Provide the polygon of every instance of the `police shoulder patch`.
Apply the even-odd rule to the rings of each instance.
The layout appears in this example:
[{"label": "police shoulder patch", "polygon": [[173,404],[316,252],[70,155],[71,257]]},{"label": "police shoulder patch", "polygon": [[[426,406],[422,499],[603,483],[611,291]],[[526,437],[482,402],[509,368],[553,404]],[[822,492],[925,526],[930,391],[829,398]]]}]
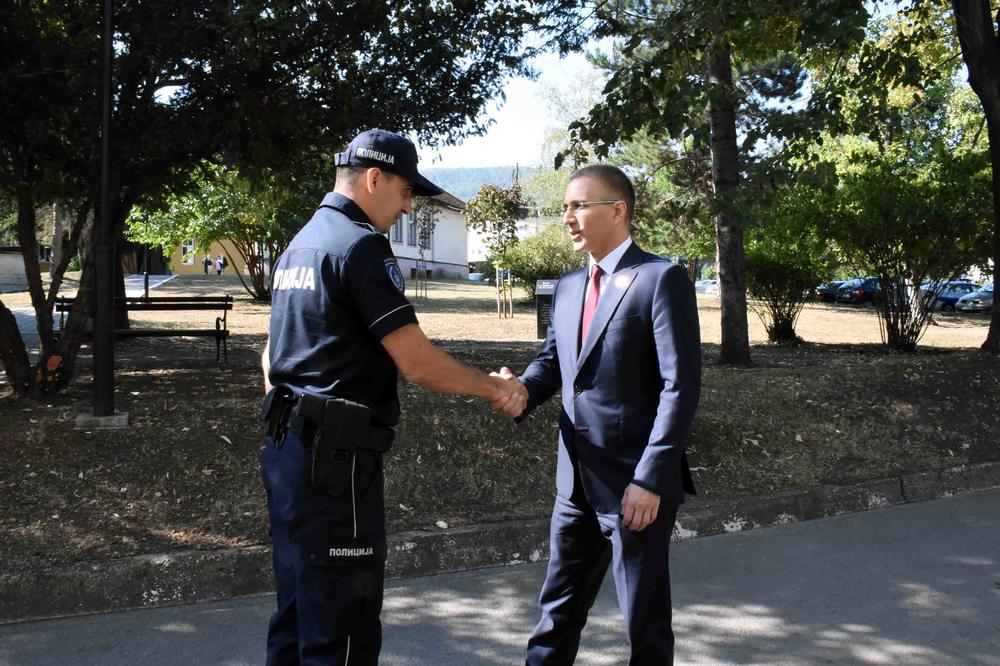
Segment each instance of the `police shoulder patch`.
[{"label": "police shoulder patch", "polygon": [[386,259],[385,266],[390,280],[399,291],[405,293],[405,284],[401,270],[395,259]]}]

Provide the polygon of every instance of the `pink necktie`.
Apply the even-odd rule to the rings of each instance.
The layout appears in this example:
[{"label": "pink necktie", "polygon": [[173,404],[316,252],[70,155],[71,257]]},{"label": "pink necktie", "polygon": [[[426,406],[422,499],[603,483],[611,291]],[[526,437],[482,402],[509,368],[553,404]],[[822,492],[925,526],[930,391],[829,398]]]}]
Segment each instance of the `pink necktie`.
[{"label": "pink necktie", "polygon": [[592,268],[591,275],[581,321],[581,344],[586,340],[588,329],[596,309],[600,293],[600,281],[603,271],[599,265],[595,264]]}]

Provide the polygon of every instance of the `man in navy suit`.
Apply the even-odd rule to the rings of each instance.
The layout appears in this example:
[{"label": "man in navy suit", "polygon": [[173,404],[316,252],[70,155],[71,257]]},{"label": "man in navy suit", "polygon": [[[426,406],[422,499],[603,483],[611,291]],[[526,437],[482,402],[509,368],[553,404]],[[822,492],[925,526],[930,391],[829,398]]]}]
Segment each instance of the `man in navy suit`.
[{"label": "man in navy suit", "polygon": [[[673,662],[674,639],[672,630],[668,554],[676,513],[686,492],[694,492],[684,453],[700,393],[700,338],[695,293],[685,268],[643,251],[631,240],[629,230],[634,210],[634,190],[627,176],[614,166],[592,165],[571,174],[564,200],[564,220],[576,251],[589,253],[589,267],[564,276],[556,286],[546,340],[538,355],[519,378],[528,392],[528,405],[521,418],[562,388],[556,498],[551,525],[551,557],[540,597],[541,618],[527,644],[527,665],[573,664],[583,628],[610,563],[631,649],[630,664],[662,666]],[[512,381],[518,381],[505,367],[500,374]]]}]

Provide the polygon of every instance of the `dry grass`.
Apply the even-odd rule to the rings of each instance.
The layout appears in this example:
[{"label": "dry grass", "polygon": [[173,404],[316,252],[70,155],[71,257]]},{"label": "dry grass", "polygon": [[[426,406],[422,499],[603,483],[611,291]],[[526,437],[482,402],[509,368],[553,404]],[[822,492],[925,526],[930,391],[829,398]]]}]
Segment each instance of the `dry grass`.
[{"label": "dry grass", "polygon": [[[248,300],[234,277],[179,277],[153,292],[159,294],[233,294],[238,300],[231,315],[230,365],[214,366],[214,342],[180,338],[131,340],[117,347],[118,406],[132,415],[128,430],[104,433],[72,430],[75,415],[89,410],[89,350],[84,348],[79,374],[68,391],[41,405],[0,394],[0,534],[0,560],[36,570],[66,562],[185,548],[214,548],[266,542],[266,519],[258,469],[263,434],[255,415],[261,395],[259,353],[265,338],[269,307]],[[727,369],[716,364],[719,318],[717,298],[698,296],[706,360],[701,407],[690,445],[699,488],[707,498],[855,481],[1000,457],[1000,361],[974,351],[986,335],[986,319],[946,316],[926,334],[922,351],[911,355],[890,354],[882,346],[873,309],[810,304],[800,317],[799,334],[809,343],[799,347],[766,346],[760,321],[749,315],[755,368]],[[551,401],[519,427],[492,415],[477,399],[433,394],[401,381],[400,394],[404,415],[396,445],[387,460],[387,510],[390,529],[433,528],[438,519],[454,525],[547,514],[552,504],[557,404]],[[519,302],[514,319],[497,319],[490,286],[433,281],[429,298],[414,302],[421,322],[430,337],[467,363],[489,370],[503,364],[523,369],[537,349],[533,308]],[[145,326],[211,326],[215,312],[142,312],[134,317]],[[26,294],[3,295],[6,304],[29,305]]]},{"label": "dry grass", "polygon": [[[494,290],[491,286],[469,282],[431,281],[428,298],[413,299],[421,325],[430,338],[444,341],[535,342],[535,315],[533,303],[526,301],[523,290],[515,290],[515,316],[511,319],[497,318]],[[805,306],[797,325],[797,333],[807,342],[830,344],[881,344],[878,319],[872,306],[811,303]],[[152,291],[152,295],[233,295],[237,300],[236,309],[230,314],[229,325],[234,335],[266,335],[270,305],[251,301],[235,276],[200,276],[179,276]],[[919,345],[930,348],[978,348],[986,336],[989,325],[989,315],[937,313]],[[190,312],[139,312],[132,315],[134,321],[143,326],[185,327],[213,325],[215,313],[194,311]],[[718,297],[699,294],[698,301],[703,343],[714,344],[720,343],[720,310]],[[748,321],[751,344],[767,344],[767,336],[761,321],[753,312],[748,312]],[[31,307],[31,301],[27,291],[0,295],[0,299],[9,307]],[[75,292],[78,275],[68,274],[60,293],[71,297]],[[408,285],[412,295],[412,281]]]}]

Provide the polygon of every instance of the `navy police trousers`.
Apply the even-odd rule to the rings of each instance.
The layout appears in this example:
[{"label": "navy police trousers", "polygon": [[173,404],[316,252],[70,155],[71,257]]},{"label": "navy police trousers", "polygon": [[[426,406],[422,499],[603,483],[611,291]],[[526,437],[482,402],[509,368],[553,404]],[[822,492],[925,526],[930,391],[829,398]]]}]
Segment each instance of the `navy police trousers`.
[{"label": "navy police trousers", "polygon": [[267,644],[267,665],[359,665],[377,664],[381,643],[380,611],[382,607],[386,545],[384,511],[384,483],[381,454],[360,448],[345,460],[342,481],[324,491],[313,486],[311,479],[311,446],[290,430],[279,447],[269,438],[266,443],[262,471],[270,520],[278,609],[270,619]]}]

